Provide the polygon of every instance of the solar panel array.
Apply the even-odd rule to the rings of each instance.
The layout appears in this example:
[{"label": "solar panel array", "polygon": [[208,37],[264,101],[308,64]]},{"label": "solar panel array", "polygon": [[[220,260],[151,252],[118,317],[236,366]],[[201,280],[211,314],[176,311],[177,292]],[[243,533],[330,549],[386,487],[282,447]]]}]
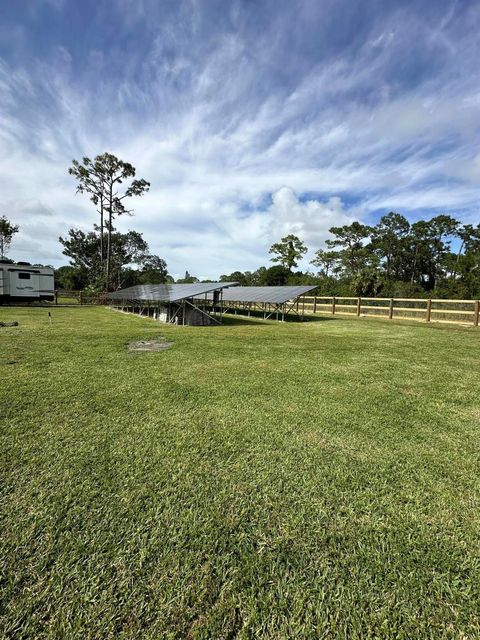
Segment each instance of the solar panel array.
[{"label": "solar panel array", "polygon": [[[256,303],[281,304],[294,299],[316,288],[315,286],[237,286],[223,291],[223,300],[233,302]],[[211,294],[207,297],[211,298]]]},{"label": "solar panel array", "polygon": [[209,283],[175,284],[137,285],[106,294],[109,299],[115,301],[138,301],[171,302],[175,302],[187,299],[204,297],[205,294],[228,287],[237,285],[235,282],[226,283],[213,282]]}]

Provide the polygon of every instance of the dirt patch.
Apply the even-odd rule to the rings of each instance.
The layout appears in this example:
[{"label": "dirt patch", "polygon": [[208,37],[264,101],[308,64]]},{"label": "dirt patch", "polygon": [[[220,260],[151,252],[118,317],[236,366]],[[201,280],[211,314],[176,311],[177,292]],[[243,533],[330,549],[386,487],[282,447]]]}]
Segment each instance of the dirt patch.
[{"label": "dirt patch", "polygon": [[127,349],[130,351],[151,351],[156,352],[165,350],[173,346],[174,343],[166,341],[164,338],[158,338],[153,340],[133,341],[127,344]]}]

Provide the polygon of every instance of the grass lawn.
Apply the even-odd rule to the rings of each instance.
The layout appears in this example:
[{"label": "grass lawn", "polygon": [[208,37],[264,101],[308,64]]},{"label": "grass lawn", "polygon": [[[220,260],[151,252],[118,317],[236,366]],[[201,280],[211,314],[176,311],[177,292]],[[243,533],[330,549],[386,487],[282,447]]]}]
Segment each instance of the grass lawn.
[{"label": "grass lawn", "polygon": [[[324,319],[297,324],[232,319],[223,327],[171,327],[97,307],[53,308],[53,325],[48,325],[48,309],[0,309],[0,320],[19,320],[19,328],[0,328],[1,496],[0,601],[0,638],[152,639],[291,638],[480,638],[480,331],[470,328],[360,319]],[[126,342],[162,335],[176,344],[159,353],[128,353]]]}]

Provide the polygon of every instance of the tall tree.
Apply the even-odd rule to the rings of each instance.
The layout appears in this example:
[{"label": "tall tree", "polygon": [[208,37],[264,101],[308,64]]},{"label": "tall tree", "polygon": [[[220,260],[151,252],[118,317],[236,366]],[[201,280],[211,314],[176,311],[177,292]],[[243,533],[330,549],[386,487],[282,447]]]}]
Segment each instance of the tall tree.
[{"label": "tall tree", "polygon": [[88,277],[88,273],[71,265],[65,265],[67,266],[62,266],[55,270],[55,289],[72,290],[81,290],[89,285]]},{"label": "tall tree", "polygon": [[457,234],[459,223],[451,216],[439,215],[428,221],[420,220],[412,225],[409,237],[411,258],[410,259],[411,270],[410,279],[411,283],[417,282],[428,291],[434,289],[438,279],[443,275],[444,262],[450,251],[451,238]]},{"label": "tall tree", "polygon": [[149,189],[150,183],[143,179],[135,179],[128,181],[136,176],[136,169],[130,164],[109,153],[105,153],[95,157],[92,162],[88,157],[83,157],[83,163],[74,160],[68,172],[78,180],[77,191],[81,193],[86,192],[90,194],[90,198],[100,213],[100,254],[102,264],[104,260],[104,225],[107,231],[107,238],[105,276],[105,288],[110,289],[113,221],[116,217],[125,214],[131,214],[132,210],[127,209],[125,203],[126,199],[136,196],[143,196]]},{"label": "tall tree", "polygon": [[409,236],[410,248],[410,257],[409,261],[410,273],[410,280],[411,284],[417,281],[423,284],[421,274],[428,268],[425,266],[428,262],[430,237],[430,229],[427,221],[420,220],[412,224]]},{"label": "tall tree", "polygon": [[456,234],[460,240],[460,244],[454,260],[453,266],[451,270],[452,278],[455,279],[459,268],[463,252],[468,250],[472,243],[476,238],[478,232],[480,240],[480,224],[477,231],[471,224],[466,224],[459,227]]},{"label": "tall tree", "polygon": [[100,161],[101,156],[97,156],[93,161],[88,157],[84,156],[81,163],[74,159],[72,162],[72,166],[68,169],[68,173],[76,178],[77,182],[76,193],[88,193],[100,216],[100,260],[102,264],[105,258],[104,247],[105,209],[105,204],[106,196],[104,182],[104,173],[102,165]]},{"label": "tall tree", "polygon": [[462,256],[460,248],[459,253],[459,259],[457,258],[455,267],[458,272],[460,277],[461,289],[464,293],[460,293],[462,297],[470,296],[478,299],[480,296],[480,223],[476,228],[466,224],[461,230],[462,235],[458,234],[464,244],[464,252]]},{"label": "tall tree", "polygon": [[140,284],[160,284],[168,281],[168,274],[166,261],[158,256],[149,254],[144,257],[141,264],[142,268],[139,276]]},{"label": "tall tree", "polygon": [[290,234],[281,239],[281,241],[272,245],[268,253],[274,254],[274,258],[270,258],[272,262],[278,262],[290,272],[298,265],[298,261],[309,251],[305,245],[296,235]]},{"label": "tall tree", "polygon": [[287,267],[282,264],[274,265],[267,269],[261,275],[259,284],[263,286],[283,286],[287,284],[291,271]]},{"label": "tall tree", "polygon": [[373,250],[379,258],[387,279],[400,279],[402,274],[402,270],[405,266],[405,259],[408,248],[407,240],[410,229],[410,225],[407,219],[403,216],[395,212],[392,212],[382,217],[377,225],[373,227],[371,237],[371,246]]},{"label": "tall tree", "polygon": [[[166,263],[160,257],[150,254],[147,243],[139,232],[133,231],[122,233],[114,230],[111,235],[111,284],[117,288],[121,287],[126,281],[131,282],[132,274],[127,274],[129,265],[138,265],[133,275],[137,281],[145,283],[149,277],[157,282],[165,282],[167,278]],[[100,239],[100,234],[98,227],[93,231],[86,233],[78,229],[70,229],[67,238],[58,238],[64,248],[63,253],[70,258],[72,266],[80,273],[85,274],[89,285],[96,288],[102,288],[103,280],[103,271],[99,253]]]},{"label": "tall tree", "polygon": [[332,251],[326,251],[321,249],[316,251],[315,256],[311,263],[312,264],[320,269],[322,275],[329,277],[332,273],[338,271],[338,263],[339,259],[338,252]]},{"label": "tall tree", "polygon": [[60,237],[59,241],[63,246],[63,254],[70,258],[70,263],[74,268],[87,274],[88,284],[102,287],[103,281],[102,264],[99,253],[99,248],[101,240],[99,234],[95,231],[85,232],[79,229],[70,228],[67,237]]},{"label": "tall tree", "polygon": [[355,221],[350,225],[345,225],[341,227],[332,227],[329,231],[334,235],[334,239],[329,239],[325,242],[329,248],[333,248],[340,247],[338,257],[342,264],[345,277],[351,278],[355,276],[364,268],[371,263],[373,256],[371,249],[368,247],[366,241],[369,237],[372,231],[371,227],[367,226]]},{"label": "tall tree", "polygon": [[431,228],[432,241],[431,246],[431,250],[432,256],[431,260],[432,266],[432,287],[434,289],[439,279],[445,276],[445,260],[450,253],[451,240],[455,236],[457,236],[460,224],[457,220],[450,216],[442,214],[431,219],[429,223]]},{"label": "tall tree", "polygon": [[249,286],[260,286],[264,284],[266,278],[266,274],[268,270],[265,266],[262,266],[249,274]]},{"label": "tall tree", "polygon": [[0,259],[4,259],[6,257],[6,253],[11,244],[13,237],[19,230],[19,226],[11,223],[5,216],[1,216],[0,219]]}]

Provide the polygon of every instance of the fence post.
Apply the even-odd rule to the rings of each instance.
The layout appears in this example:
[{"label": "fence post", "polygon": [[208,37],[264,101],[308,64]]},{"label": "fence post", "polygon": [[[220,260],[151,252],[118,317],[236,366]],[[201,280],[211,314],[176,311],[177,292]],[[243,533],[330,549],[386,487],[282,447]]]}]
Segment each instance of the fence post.
[{"label": "fence post", "polygon": [[476,328],[477,327],[479,323],[480,307],[480,301],[476,300],[474,304],[474,311],[473,324]]},{"label": "fence post", "polygon": [[431,314],[432,300],[430,299],[427,300],[426,317],[426,321],[429,322],[431,321]]},{"label": "fence post", "polygon": [[362,298],[358,297],[357,302],[357,308],[356,313],[357,317],[360,316],[361,310],[361,299]]},{"label": "fence post", "polygon": [[317,304],[317,297],[315,294],[314,298],[313,309],[313,314],[317,313],[316,312]]},{"label": "fence post", "polygon": [[335,314],[336,300],[335,296],[333,296],[332,299],[332,315],[334,315]]},{"label": "fence post", "polygon": [[83,303],[83,298],[82,293],[84,292],[80,291],[79,294],[79,304],[82,305]]},{"label": "fence post", "polygon": [[55,306],[56,305],[58,305],[58,290],[55,290],[54,299]]},{"label": "fence post", "polygon": [[390,299],[389,312],[389,319],[392,319],[393,317],[394,303],[394,299],[392,298]]}]

